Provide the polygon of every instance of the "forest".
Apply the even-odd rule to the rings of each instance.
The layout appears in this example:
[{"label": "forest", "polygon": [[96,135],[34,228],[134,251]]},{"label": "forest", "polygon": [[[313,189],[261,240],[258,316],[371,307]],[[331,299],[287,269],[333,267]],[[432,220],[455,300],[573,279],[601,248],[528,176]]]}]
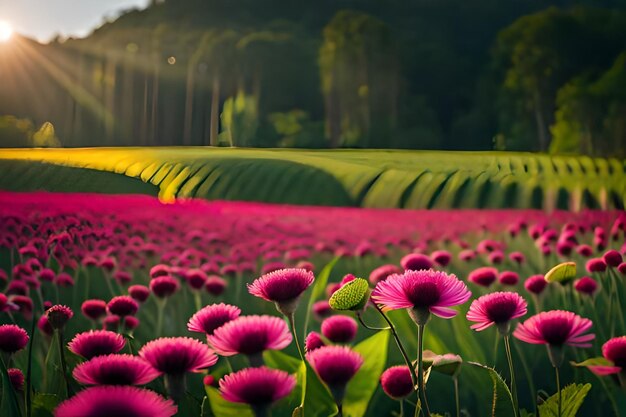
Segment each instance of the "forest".
[{"label": "forest", "polygon": [[23,37],[0,46],[0,138],[6,147],[43,146],[143,146],[196,145],[253,147],[438,149],[445,150],[507,150],[622,157],[626,154],[626,3],[622,1],[517,1],[504,4],[494,0],[399,1],[332,0],[169,0],[152,2],[145,10],[125,10],[83,39],[56,39],[45,45]]}]

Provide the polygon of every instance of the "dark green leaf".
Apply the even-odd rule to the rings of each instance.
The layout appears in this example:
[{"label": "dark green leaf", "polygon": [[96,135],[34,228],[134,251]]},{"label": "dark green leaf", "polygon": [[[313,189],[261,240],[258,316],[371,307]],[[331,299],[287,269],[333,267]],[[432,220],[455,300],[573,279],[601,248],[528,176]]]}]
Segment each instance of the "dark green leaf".
[{"label": "dark green leaf", "polygon": [[32,402],[32,409],[34,417],[51,417],[55,409],[59,402],[58,396],[50,394],[38,393],[34,395]]},{"label": "dark green leaf", "polygon": [[67,390],[62,368],[58,339],[58,332],[54,332],[50,343],[48,352],[45,361],[44,390],[47,393],[56,395],[61,400],[66,399],[68,396]]},{"label": "dark green leaf", "polygon": [[305,319],[304,324],[304,332],[303,337],[306,337],[308,330],[308,326],[311,312],[313,304],[323,295],[331,272],[334,267],[340,258],[340,256],[337,256],[326,265],[317,276],[317,277],[313,286],[307,307]]},{"label": "dark green leaf", "polygon": [[250,407],[244,404],[230,402],[224,399],[218,389],[210,386],[205,386],[205,388],[209,401],[211,409],[215,417],[255,417]]},{"label": "dark green leaf", "polygon": [[473,368],[489,376],[493,385],[491,400],[491,416],[495,417],[511,415],[514,415],[514,409],[511,392],[499,373],[494,369],[475,362],[468,362],[467,364]]},{"label": "dark green leaf", "polygon": [[[571,384],[561,390],[561,417],[576,417],[577,413],[590,389],[591,389],[591,384]],[[539,405],[539,415],[542,417],[558,417],[558,394],[554,394],[546,400],[543,404]]]},{"label": "dark green leaf", "polygon": [[5,416],[19,416],[20,414],[18,402],[17,397],[9,378],[6,366],[5,367],[4,361],[0,359],[0,372],[2,375],[2,396],[0,404],[0,415]]}]

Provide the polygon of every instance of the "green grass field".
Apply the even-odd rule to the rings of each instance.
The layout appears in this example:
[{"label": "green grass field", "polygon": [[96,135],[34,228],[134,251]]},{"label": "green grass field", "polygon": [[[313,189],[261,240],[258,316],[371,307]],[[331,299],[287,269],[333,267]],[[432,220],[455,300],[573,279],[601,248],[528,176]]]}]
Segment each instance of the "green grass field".
[{"label": "green grass field", "polygon": [[540,155],[527,153],[378,150],[315,150],[196,148],[170,148],[4,149],[0,150],[0,189],[16,191],[36,190],[158,194],[165,201],[184,197],[281,203],[392,208],[496,208],[505,207],[554,209],[609,208],[623,209],[626,203],[626,179],[624,161],[598,158]]}]

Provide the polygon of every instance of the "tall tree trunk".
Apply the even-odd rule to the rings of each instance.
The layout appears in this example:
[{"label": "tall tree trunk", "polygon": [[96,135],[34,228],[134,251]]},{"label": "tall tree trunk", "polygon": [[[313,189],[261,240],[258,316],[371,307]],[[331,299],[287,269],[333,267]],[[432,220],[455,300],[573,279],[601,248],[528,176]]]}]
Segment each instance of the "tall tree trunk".
[{"label": "tall tree trunk", "polygon": [[195,76],[196,62],[192,59],[188,66],[186,88],[186,97],[184,119],[183,143],[188,146],[191,145],[192,130],[193,122],[193,110],[194,94]]},{"label": "tall tree trunk", "polygon": [[213,79],[212,92],[211,108],[210,127],[210,146],[218,146],[219,122],[220,91],[220,82],[219,75],[214,75]]}]

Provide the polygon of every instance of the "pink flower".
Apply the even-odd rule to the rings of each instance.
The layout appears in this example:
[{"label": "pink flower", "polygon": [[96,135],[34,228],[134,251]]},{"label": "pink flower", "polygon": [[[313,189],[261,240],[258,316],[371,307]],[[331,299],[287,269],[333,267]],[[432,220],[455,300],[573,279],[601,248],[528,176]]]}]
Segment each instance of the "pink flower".
[{"label": "pink flower", "polygon": [[133,285],[128,288],[128,292],[131,297],[138,302],[142,303],[146,301],[149,296],[150,292],[149,288],[143,285]]},{"label": "pink flower", "polygon": [[532,294],[538,295],[542,293],[548,284],[543,275],[534,275],[528,278],[527,278],[524,284],[525,289]]},{"label": "pink flower", "polygon": [[163,264],[159,264],[154,266],[150,269],[150,278],[156,278],[162,276],[166,276],[170,274],[170,267],[166,265]]},{"label": "pink flower", "polygon": [[110,314],[116,315],[122,317],[130,315],[134,315],[137,313],[139,306],[137,302],[130,296],[123,295],[121,296],[117,296],[111,299],[107,305],[107,309]]},{"label": "pink flower", "polygon": [[411,374],[408,366],[402,365],[398,366],[394,366],[387,369],[382,373],[380,380],[383,390],[387,395],[393,399],[399,400],[404,398],[414,392],[414,387]]},{"label": "pink flower", "polygon": [[37,323],[37,327],[39,328],[41,332],[48,336],[52,336],[54,332],[54,330],[50,324],[48,320],[47,314],[46,316],[45,314],[41,316],[40,317]]},{"label": "pink flower", "polygon": [[576,252],[580,255],[584,257],[589,257],[593,254],[593,250],[591,247],[591,246],[583,244],[584,245],[578,245],[576,248]]},{"label": "pink flower", "polygon": [[177,408],[171,400],[167,400],[152,391],[129,386],[96,386],[84,390],[59,405],[54,412],[54,417],[91,417],[114,416],[153,417],[170,417],[177,413]]},{"label": "pink flower", "polygon": [[309,333],[305,339],[305,350],[306,352],[310,352],[316,349],[326,345],[326,344],[321,337],[322,336],[318,333],[313,331]]},{"label": "pink flower", "polygon": [[369,276],[369,280],[372,285],[376,285],[378,282],[383,281],[389,277],[390,275],[402,273],[401,269],[395,265],[391,264],[386,264],[388,265],[383,265],[375,269],[371,272]]},{"label": "pink flower", "polygon": [[612,267],[617,267],[622,261],[622,255],[616,250],[610,250],[606,252],[605,252],[602,258],[606,265]]},{"label": "pink flower", "polygon": [[152,279],[149,285],[151,290],[156,296],[160,298],[164,298],[168,297],[172,295],[179,289],[180,285],[178,280],[168,275],[164,275]]},{"label": "pink flower", "polygon": [[227,286],[227,282],[222,278],[218,276],[212,275],[214,276],[209,276],[205,282],[204,286],[207,292],[212,295],[217,297],[222,294],[225,290]]},{"label": "pink flower", "polygon": [[497,280],[498,274],[498,270],[493,267],[480,267],[469,273],[468,279],[469,281],[480,286],[488,287]]},{"label": "pink flower", "polygon": [[218,359],[214,352],[205,344],[198,340],[186,337],[164,337],[146,343],[139,352],[139,355],[151,364],[158,371],[168,375],[179,375],[188,372],[199,372],[215,364]]},{"label": "pink flower", "polygon": [[53,329],[60,329],[64,328],[66,324],[73,316],[73,311],[69,307],[62,305],[54,305],[47,310],[46,313],[49,322]]},{"label": "pink flower", "polygon": [[343,388],[354,376],[363,364],[363,359],[361,355],[346,346],[324,346],[307,353],[306,358],[319,376],[321,380],[332,388]]},{"label": "pink flower", "polygon": [[23,373],[20,369],[14,368],[9,368],[7,371],[9,379],[15,391],[22,391],[24,387],[24,382],[25,378]]},{"label": "pink flower", "polygon": [[191,288],[195,290],[199,290],[203,288],[208,277],[202,270],[198,269],[190,269],[185,272],[185,278],[188,284]]},{"label": "pink flower", "polygon": [[602,347],[602,355],[612,364],[606,365],[596,365],[588,366],[589,369],[596,374],[602,376],[624,372],[626,371],[626,336],[621,336],[619,337],[615,337],[607,341]]},{"label": "pink flower", "polygon": [[213,335],[214,331],[226,323],[239,317],[241,313],[241,311],[238,307],[222,303],[206,306],[193,315],[190,319],[187,326],[189,331],[194,332],[204,333],[208,335]]},{"label": "pink flower", "polygon": [[406,270],[411,270],[416,271],[423,270],[427,270],[432,268],[433,264],[429,257],[422,254],[418,254],[412,253],[403,257],[400,262],[402,266]]},{"label": "pink flower", "polygon": [[519,281],[519,276],[516,272],[512,271],[502,271],[499,276],[499,280],[500,284],[504,285],[515,286]]},{"label": "pink flower", "polygon": [[225,376],[220,380],[219,384],[222,395],[226,400],[231,402],[248,404],[255,408],[261,408],[268,407],[273,403],[289,395],[296,385],[296,378],[285,371],[263,367],[256,368],[247,368]]},{"label": "pink flower", "polygon": [[587,261],[586,265],[586,269],[590,274],[594,272],[602,272],[606,271],[607,265],[602,258],[592,258]]},{"label": "pink flower", "polygon": [[407,271],[400,275],[391,276],[377,285],[372,294],[372,298],[377,304],[382,305],[385,311],[405,308],[425,314],[429,312],[443,318],[452,318],[458,313],[449,307],[463,304],[470,298],[471,294],[466,285],[453,274],[449,275],[443,272],[430,270]]},{"label": "pink flower", "polygon": [[97,299],[91,299],[83,302],[81,306],[81,311],[85,317],[91,320],[97,320],[106,315],[106,308],[107,306],[105,301]]},{"label": "pink flower", "polygon": [[277,270],[266,274],[257,279],[251,284],[248,285],[248,291],[252,294],[265,300],[275,302],[280,311],[287,315],[294,312],[298,301],[303,292],[313,283],[314,279],[313,273],[304,269],[299,269],[291,268]]},{"label": "pink flower", "polygon": [[574,282],[574,286],[575,290],[582,294],[589,296],[593,295],[596,291],[598,289],[598,285],[596,281],[590,277],[586,276],[579,279]]},{"label": "pink flower", "polygon": [[227,356],[231,356],[237,354],[244,354],[250,356],[259,354],[266,350],[279,350],[284,348],[290,344],[292,340],[292,336],[285,321],[279,317],[251,315],[253,316],[243,316],[229,322],[214,331],[213,335],[208,335],[207,339],[210,344],[220,355]]},{"label": "pink flower", "polygon": [[90,359],[97,356],[117,353],[123,349],[125,345],[125,340],[122,335],[106,330],[94,330],[77,334],[68,344],[69,350],[76,354],[85,358]]},{"label": "pink flower", "polygon": [[527,312],[527,303],[519,294],[512,292],[496,292],[484,295],[473,301],[466,316],[469,321],[476,322],[471,328],[477,331],[482,331],[495,324],[503,334],[508,334],[511,320],[524,316]]},{"label": "pink flower", "polygon": [[430,258],[437,264],[443,267],[447,266],[450,263],[452,256],[449,251],[443,250],[439,250],[432,252]]},{"label": "pink flower", "polygon": [[10,354],[15,353],[25,348],[29,340],[29,337],[26,331],[17,325],[10,324],[0,325],[0,351]]},{"label": "pink flower", "polygon": [[350,317],[342,315],[335,315],[337,316],[332,316],[326,319],[322,322],[321,329],[322,334],[333,343],[350,343],[356,336],[358,326],[355,320]]},{"label": "pink flower", "polygon": [[589,342],[595,338],[595,334],[585,334],[592,326],[591,320],[579,316],[569,311],[555,310],[552,311],[542,312],[531,317],[523,323],[519,324],[513,334],[518,339],[531,344],[548,344],[550,359],[554,367],[559,367],[563,359],[562,346],[567,345],[578,347],[591,347]]},{"label": "pink flower", "polygon": [[74,368],[73,376],[79,383],[87,385],[143,385],[149,383],[160,375],[160,372],[155,369],[146,361],[140,357],[124,354],[113,354],[95,357],[88,361],[80,364]]},{"label": "pink flower", "polygon": [[332,315],[333,311],[328,302],[328,301],[323,300],[314,303],[312,307],[312,311],[315,318],[320,321]]},{"label": "pink flower", "polygon": [[514,262],[521,265],[525,260],[525,256],[523,253],[519,252],[511,252],[509,255],[509,259]]}]

